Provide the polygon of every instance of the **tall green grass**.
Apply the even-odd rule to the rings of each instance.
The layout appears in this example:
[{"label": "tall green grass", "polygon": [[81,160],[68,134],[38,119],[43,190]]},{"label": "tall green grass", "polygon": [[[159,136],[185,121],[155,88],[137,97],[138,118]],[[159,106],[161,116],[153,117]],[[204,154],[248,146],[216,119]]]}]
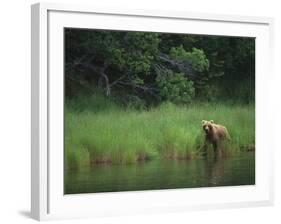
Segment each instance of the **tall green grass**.
[{"label": "tall green grass", "polygon": [[66,167],[79,169],[90,164],[99,163],[115,163],[122,164],[135,163],[136,161],[147,160],[156,158],[179,159],[189,159],[195,157],[200,156],[200,151],[204,141],[204,137],[201,125],[201,119],[213,120],[217,123],[225,125],[229,131],[230,135],[232,139],[227,149],[231,153],[253,149],[255,145],[255,114],[254,105],[227,105],[220,103],[204,104],[206,103],[198,103],[187,106],[177,106],[169,103],[165,103],[155,108],[148,110],[138,110],[122,108],[109,100],[101,96],[95,95],[88,98],[77,98],[67,102],[65,110],[65,143]]}]

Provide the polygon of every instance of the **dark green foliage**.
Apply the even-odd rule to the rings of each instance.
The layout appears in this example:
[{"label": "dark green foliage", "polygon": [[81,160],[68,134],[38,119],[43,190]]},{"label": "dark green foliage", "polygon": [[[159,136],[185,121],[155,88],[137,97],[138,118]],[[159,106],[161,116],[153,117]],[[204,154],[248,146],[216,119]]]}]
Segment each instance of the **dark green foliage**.
[{"label": "dark green foliage", "polygon": [[156,82],[160,92],[161,99],[164,101],[168,101],[176,103],[190,103],[194,97],[194,91],[193,82],[189,80],[185,77],[183,73],[174,73],[170,70],[167,70],[161,74],[158,74],[156,78]]},{"label": "dark green foliage", "polygon": [[170,51],[170,54],[172,58],[183,62],[184,63],[189,63],[193,70],[197,72],[201,72],[205,71],[209,69],[209,62],[204,53],[204,51],[196,48],[192,48],[192,51],[190,52],[185,51],[185,50],[181,44],[180,47],[172,47]]},{"label": "dark green foliage", "polygon": [[65,29],[65,92],[67,97],[73,97],[84,93],[92,95],[99,88],[105,96],[124,101],[137,108],[143,108],[160,103],[164,100],[182,104],[189,103],[194,100],[207,101],[226,100],[237,101],[241,103],[249,103],[254,101],[255,85],[255,40],[251,38],[214,36],[155,33],[76,29]]},{"label": "dark green foliage", "polygon": [[208,73],[208,79],[204,81],[197,86],[197,96],[204,99],[206,94],[210,92],[209,88],[214,89],[215,86],[216,91],[212,91],[216,95],[209,95],[209,98],[223,100],[230,100],[245,103],[253,102],[255,94],[255,38],[214,36],[200,37],[198,36],[194,46],[199,47],[203,49],[209,61],[210,65]]}]

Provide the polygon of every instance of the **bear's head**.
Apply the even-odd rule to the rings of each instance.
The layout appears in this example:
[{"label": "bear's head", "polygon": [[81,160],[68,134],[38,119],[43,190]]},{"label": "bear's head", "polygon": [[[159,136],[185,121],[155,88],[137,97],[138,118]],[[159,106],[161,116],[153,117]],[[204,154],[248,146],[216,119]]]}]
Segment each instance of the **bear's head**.
[{"label": "bear's head", "polygon": [[202,120],[202,127],[206,135],[211,133],[213,130],[214,121],[212,120],[208,121],[206,120]]}]

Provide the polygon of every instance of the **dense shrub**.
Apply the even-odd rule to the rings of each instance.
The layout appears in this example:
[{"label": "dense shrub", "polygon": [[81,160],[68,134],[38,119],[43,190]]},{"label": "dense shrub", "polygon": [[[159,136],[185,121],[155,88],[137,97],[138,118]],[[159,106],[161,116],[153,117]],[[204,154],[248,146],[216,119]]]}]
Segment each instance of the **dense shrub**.
[{"label": "dense shrub", "polygon": [[194,94],[195,90],[193,86],[193,82],[189,80],[185,77],[183,73],[174,73],[170,70],[166,70],[166,72],[161,74],[158,74],[156,80],[157,85],[159,88],[161,98],[165,101],[170,101],[176,103],[190,103],[194,96]]}]

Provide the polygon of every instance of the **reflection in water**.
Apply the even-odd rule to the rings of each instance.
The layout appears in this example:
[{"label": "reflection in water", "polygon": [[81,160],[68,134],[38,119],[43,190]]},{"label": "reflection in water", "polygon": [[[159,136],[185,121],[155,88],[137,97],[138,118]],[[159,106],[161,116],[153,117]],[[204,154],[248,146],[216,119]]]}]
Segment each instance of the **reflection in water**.
[{"label": "reflection in water", "polygon": [[254,153],[248,153],[240,156],[228,158],[213,158],[193,160],[183,160],[179,161],[169,160],[159,160],[127,165],[97,165],[88,170],[78,171],[67,171],[65,174],[65,193],[85,193],[104,192],[123,191],[146,190],[161,189],[184,188],[201,187],[220,186],[251,185],[255,184],[255,158]]},{"label": "reflection in water", "polygon": [[210,158],[206,159],[205,164],[205,171],[206,179],[210,180],[209,181],[209,184],[213,186],[216,186],[220,184],[220,182],[223,182],[224,174],[225,170],[224,166],[226,161],[225,160],[227,159],[219,159],[216,157],[212,157],[214,158]]}]

